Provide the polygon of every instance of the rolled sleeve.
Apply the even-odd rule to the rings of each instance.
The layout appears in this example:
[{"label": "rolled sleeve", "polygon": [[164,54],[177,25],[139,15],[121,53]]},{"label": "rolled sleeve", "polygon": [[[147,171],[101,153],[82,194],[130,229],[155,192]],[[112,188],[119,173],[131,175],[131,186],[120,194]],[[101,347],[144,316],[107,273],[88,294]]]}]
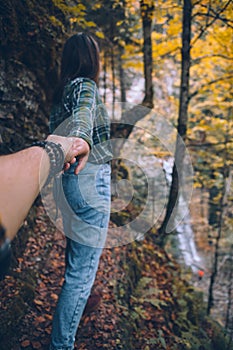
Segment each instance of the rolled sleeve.
[{"label": "rolled sleeve", "polygon": [[71,106],[72,114],[69,119],[67,127],[68,127],[68,136],[78,137],[83,138],[92,148],[93,144],[93,129],[94,117],[96,106],[96,84],[91,81],[82,81],[77,84],[75,84],[74,88],[70,97],[71,99]]}]

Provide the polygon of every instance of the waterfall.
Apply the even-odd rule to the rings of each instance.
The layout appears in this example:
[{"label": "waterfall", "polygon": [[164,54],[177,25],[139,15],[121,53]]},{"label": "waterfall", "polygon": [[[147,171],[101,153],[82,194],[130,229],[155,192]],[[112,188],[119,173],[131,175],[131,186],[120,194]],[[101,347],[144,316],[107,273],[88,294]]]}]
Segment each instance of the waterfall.
[{"label": "waterfall", "polygon": [[[177,212],[177,218],[175,223],[176,231],[177,233],[175,237],[177,241],[179,251],[183,261],[186,266],[191,268],[194,273],[198,272],[198,270],[203,269],[203,263],[202,259],[198,253],[195,242],[194,234],[192,229],[190,213],[189,211],[187,202],[184,197],[182,192],[179,197]],[[172,177],[172,173],[174,158],[171,157],[165,160],[162,160],[162,164],[166,179],[169,187],[171,185]]]}]

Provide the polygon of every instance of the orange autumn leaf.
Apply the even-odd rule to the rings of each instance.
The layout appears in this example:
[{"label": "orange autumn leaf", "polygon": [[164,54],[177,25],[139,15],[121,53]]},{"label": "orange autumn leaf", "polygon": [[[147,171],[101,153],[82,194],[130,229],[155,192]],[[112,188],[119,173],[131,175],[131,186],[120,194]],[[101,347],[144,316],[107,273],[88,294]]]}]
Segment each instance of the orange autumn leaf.
[{"label": "orange autumn leaf", "polygon": [[33,344],[32,345],[33,349],[41,349],[42,347],[40,342],[36,341],[31,343]]},{"label": "orange autumn leaf", "polygon": [[53,319],[53,316],[49,314],[45,314],[45,318],[51,320]]},{"label": "orange autumn leaf", "polygon": [[36,318],[36,322],[41,323],[46,321],[46,320],[43,316],[39,316],[37,317]]},{"label": "orange autumn leaf", "polygon": [[24,340],[21,344],[22,347],[25,348],[29,346],[30,346],[30,341],[28,340]]},{"label": "orange autumn leaf", "polygon": [[58,295],[54,293],[51,294],[52,299],[57,300],[58,299]]}]

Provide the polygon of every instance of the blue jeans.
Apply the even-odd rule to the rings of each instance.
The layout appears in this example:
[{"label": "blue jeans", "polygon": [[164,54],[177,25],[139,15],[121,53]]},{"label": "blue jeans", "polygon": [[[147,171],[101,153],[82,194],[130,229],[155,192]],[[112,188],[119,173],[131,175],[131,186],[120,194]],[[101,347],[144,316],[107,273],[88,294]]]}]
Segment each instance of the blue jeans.
[{"label": "blue jeans", "polygon": [[98,266],[99,260],[106,237],[110,212],[110,164],[96,165],[88,163],[84,169],[78,175],[74,175],[73,170],[74,166],[69,169],[62,177],[62,186],[64,192],[59,194],[59,206],[62,211],[64,231],[67,237],[65,278],[53,319],[53,325],[50,350],[72,350],[74,346],[75,337],[80,320],[93,284]]}]

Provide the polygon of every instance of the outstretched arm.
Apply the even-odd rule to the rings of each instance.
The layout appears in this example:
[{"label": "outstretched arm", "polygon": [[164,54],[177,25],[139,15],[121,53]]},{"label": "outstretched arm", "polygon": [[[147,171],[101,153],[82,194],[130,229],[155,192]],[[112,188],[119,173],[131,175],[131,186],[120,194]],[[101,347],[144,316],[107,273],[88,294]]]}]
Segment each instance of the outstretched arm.
[{"label": "outstretched arm", "polygon": [[40,178],[42,184],[44,184],[49,174],[50,166],[49,158],[45,151],[40,147],[32,147],[13,154],[0,157],[0,212],[2,223],[6,230],[7,237],[12,240],[22,223],[39,192],[40,186]]},{"label": "outstretched arm", "polygon": [[[50,170],[50,160],[48,155],[44,149],[40,147],[31,147],[16,153],[0,157],[0,214],[2,223],[6,230],[6,235],[11,241],[17,232],[36,198],[39,193],[40,189],[45,183],[48,177]],[[84,167],[89,154],[89,146],[84,140],[73,137],[64,137],[53,135],[48,137],[48,141],[56,143],[60,143],[64,151],[65,159],[65,168],[69,168],[69,163],[76,161],[76,157],[80,158],[78,170],[76,168],[76,174]]]}]

